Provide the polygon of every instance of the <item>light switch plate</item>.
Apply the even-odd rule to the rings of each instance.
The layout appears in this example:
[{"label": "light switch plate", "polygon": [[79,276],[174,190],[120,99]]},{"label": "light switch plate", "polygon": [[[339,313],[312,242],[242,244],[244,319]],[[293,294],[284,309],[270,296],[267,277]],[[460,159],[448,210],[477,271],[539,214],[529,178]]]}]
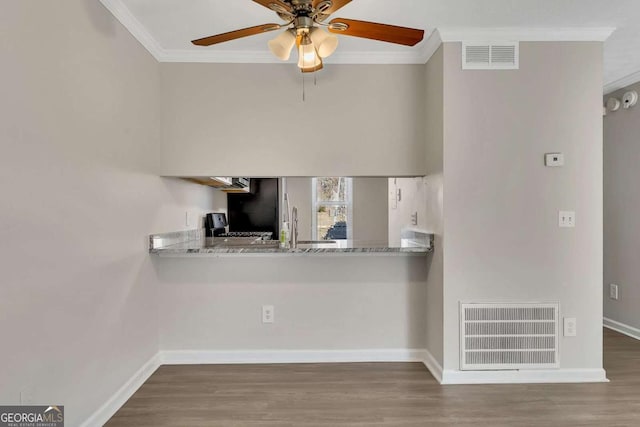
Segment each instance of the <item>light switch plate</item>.
[{"label": "light switch plate", "polygon": [[274,323],[275,319],[274,318],[274,306],[270,305],[266,305],[262,306],[262,323],[268,324],[269,323]]},{"label": "light switch plate", "polygon": [[576,318],[564,318],[564,336],[567,337],[573,337],[577,336],[577,322]]},{"label": "light switch plate", "polygon": [[560,211],[559,214],[559,227],[564,228],[574,228],[576,222],[575,211]]},{"label": "light switch plate", "polygon": [[564,166],[564,157],[563,153],[549,153],[545,154],[545,165],[548,167],[560,167]]},{"label": "light switch plate", "polygon": [[614,284],[610,284],[609,287],[609,293],[610,299],[614,300],[618,300],[619,298],[619,289],[618,285]]}]

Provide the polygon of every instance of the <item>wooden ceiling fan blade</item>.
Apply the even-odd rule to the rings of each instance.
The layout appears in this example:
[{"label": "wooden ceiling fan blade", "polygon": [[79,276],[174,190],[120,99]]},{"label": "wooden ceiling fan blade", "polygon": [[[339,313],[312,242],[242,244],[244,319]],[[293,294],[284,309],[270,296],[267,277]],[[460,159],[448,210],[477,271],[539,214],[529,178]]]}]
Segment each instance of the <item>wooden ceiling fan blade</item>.
[{"label": "wooden ceiling fan blade", "polygon": [[330,21],[329,31],[336,34],[340,34],[404,45],[412,47],[424,39],[424,30],[415,29],[390,25],[347,19],[337,18]]},{"label": "wooden ceiling fan blade", "polygon": [[323,7],[323,10],[320,11],[324,15],[329,15],[334,13],[352,1],[353,0],[313,0],[313,7],[317,9],[323,3],[331,3]]},{"label": "wooden ceiling fan blade", "polygon": [[206,37],[191,41],[195,45],[204,46],[208,46],[233,40],[280,29],[281,25],[271,23],[247,28],[216,35]]}]

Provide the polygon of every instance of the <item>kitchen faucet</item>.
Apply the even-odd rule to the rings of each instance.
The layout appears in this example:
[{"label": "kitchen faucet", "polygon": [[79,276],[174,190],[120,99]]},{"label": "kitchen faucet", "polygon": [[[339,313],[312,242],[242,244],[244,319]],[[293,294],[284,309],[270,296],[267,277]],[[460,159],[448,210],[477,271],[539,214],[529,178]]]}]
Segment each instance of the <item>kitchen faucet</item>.
[{"label": "kitchen faucet", "polygon": [[298,212],[297,207],[294,206],[292,209],[291,216],[291,226],[290,247],[293,248],[297,248],[298,240]]}]

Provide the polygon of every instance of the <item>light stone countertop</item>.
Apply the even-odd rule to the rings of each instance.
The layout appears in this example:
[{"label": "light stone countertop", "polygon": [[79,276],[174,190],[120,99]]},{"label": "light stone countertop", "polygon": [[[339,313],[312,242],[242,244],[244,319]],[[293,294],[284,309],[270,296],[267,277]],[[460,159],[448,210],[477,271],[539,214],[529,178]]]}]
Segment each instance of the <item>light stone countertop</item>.
[{"label": "light stone countertop", "polygon": [[404,247],[388,247],[388,242],[341,240],[332,241],[335,243],[300,243],[297,248],[280,248],[277,241],[246,240],[242,241],[220,238],[204,237],[204,230],[192,230],[181,232],[150,235],[150,242],[149,253],[164,257],[195,257],[252,256],[307,256],[314,255],[337,256],[351,255],[366,256],[423,256],[433,251],[432,236],[429,234],[424,246]]}]

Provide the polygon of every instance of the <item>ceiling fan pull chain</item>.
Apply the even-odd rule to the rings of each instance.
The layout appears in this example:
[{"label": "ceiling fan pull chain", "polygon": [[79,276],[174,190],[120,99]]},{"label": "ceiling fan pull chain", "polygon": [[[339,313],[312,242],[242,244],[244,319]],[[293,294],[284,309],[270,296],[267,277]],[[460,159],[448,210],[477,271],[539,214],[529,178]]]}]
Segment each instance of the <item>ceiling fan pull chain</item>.
[{"label": "ceiling fan pull chain", "polygon": [[306,99],[305,86],[305,74],[301,72],[302,78],[302,100],[304,103]]}]

